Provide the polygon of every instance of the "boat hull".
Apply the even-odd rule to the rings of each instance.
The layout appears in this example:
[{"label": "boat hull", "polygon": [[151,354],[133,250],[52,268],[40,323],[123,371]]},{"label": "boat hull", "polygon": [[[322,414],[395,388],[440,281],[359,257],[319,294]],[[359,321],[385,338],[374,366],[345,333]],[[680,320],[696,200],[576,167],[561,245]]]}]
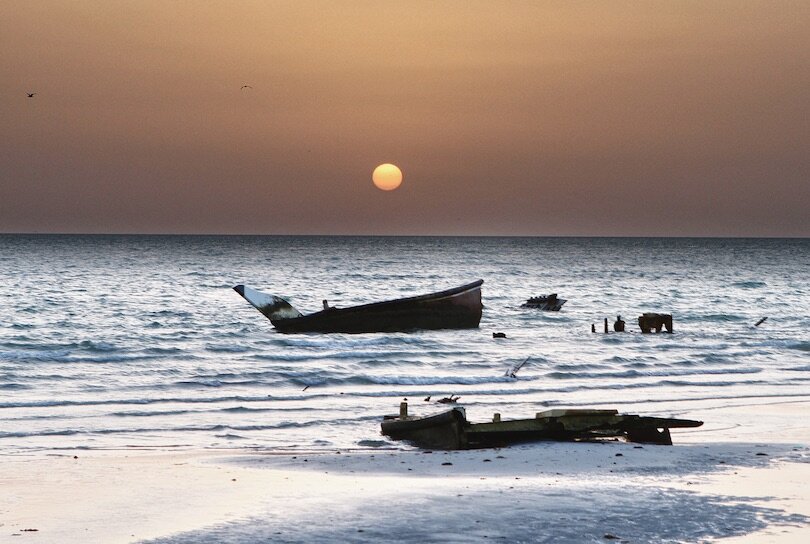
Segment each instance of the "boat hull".
[{"label": "boat hull", "polygon": [[457,409],[453,409],[439,414],[422,418],[410,419],[401,419],[397,418],[385,419],[382,423],[382,434],[396,440],[406,440],[425,448],[449,450],[464,449],[468,447],[465,438],[464,426],[468,424],[463,412]]},{"label": "boat hull", "polygon": [[311,314],[289,319],[270,319],[274,326],[279,332],[288,333],[317,332],[322,333],[351,333],[404,332],[422,329],[455,329],[478,328],[482,314],[481,287],[483,280],[478,281],[453,289],[431,294],[346,308],[330,308]]},{"label": "boat hull", "polygon": [[557,298],[556,295],[547,297],[545,296],[533,297],[527,300],[521,307],[526,308],[537,309],[547,311],[560,311],[561,308],[568,300]]},{"label": "boat hull", "polygon": [[382,434],[396,440],[406,440],[422,448],[451,450],[506,446],[518,443],[551,440],[567,441],[590,440],[619,437],[631,442],[664,445],[672,445],[670,428],[696,427],[702,425],[701,421],[667,418],[646,417],[628,414],[619,414],[614,410],[583,410],[563,411],[559,414],[538,414],[536,418],[475,423],[468,422],[462,408],[455,408],[449,411],[426,417],[388,418],[382,422]]}]

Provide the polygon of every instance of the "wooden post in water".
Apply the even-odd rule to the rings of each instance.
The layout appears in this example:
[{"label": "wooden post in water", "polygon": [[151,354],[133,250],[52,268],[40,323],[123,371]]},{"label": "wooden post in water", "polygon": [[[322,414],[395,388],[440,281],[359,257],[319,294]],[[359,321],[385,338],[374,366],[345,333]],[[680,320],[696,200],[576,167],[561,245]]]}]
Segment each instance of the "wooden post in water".
[{"label": "wooden post in water", "polygon": [[608,326],[608,320],[606,317],[604,320],[604,332],[606,335],[609,331]]},{"label": "wooden post in water", "polygon": [[400,413],[399,415],[400,419],[406,419],[408,415],[408,403],[406,402],[401,402],[400,405]]},{"label": "wooden post in water", "polygon": [[592,333],[595,333],[596,332],[595,328],[595,324],[592,323],[591,330]]}]

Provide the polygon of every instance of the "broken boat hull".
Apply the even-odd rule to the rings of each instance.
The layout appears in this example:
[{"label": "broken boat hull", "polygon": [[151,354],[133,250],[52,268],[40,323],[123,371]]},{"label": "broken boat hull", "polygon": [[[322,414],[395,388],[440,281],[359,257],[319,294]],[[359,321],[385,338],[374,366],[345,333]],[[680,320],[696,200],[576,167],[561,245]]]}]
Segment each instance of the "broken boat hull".
[{"label": "broken boat hull", "polygon": [[550,440],[573,441],[617,437],[623,438],[630,442],[665,445],[672,445],[669,428],[699,427],[703,422],[691,420],[649,417],[619,413],[615,410],[551,410],[539,413],[535,418],[503,421],[496,417],[492,422],[480,423],[469,423],[462,407],[457,408],[428,417],[387,417],[381,424],[382,434],[396,440],[405,440],[423,448],[452,450],[504,446],[517,443]]},{"label": "broken boat hull", "polygon": [[560,311],[561,308],[568,300],[558,298],[555,294],[547,296],[543,295],[530,298],[520,307],[536,309],[547,311]]}]

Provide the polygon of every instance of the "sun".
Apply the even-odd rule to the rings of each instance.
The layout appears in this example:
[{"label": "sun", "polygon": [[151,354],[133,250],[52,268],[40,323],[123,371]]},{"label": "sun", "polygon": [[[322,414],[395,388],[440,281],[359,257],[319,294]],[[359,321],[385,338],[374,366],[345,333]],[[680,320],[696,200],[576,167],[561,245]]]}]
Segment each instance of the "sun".
[{"label": "sun", "polygon": [[403,177],[401,170],[395,164],[386,163],[378,166],[374,169],[372,176],[372,180],[375,186],[380,189],[386,191],[391,191],[397,189],[401,184]]}]

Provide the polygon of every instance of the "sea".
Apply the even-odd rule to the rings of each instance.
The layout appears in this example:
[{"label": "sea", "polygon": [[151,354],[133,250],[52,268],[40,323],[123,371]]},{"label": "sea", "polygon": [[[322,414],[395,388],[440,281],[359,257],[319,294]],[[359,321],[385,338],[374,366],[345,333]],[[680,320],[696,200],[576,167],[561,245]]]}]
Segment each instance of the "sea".
[{"label": "sea", "polygon": [[[157,449],[233,449],[276,451],[406,448],[380,435],[380,420],[408,399],[410,414],[431,414],[444,408],[435,400],[455,395],[470,419],[528,417],[548,408],[616,408],[623,412],[685,417],[719,408],[810,399],[810,239],[451,237],[31,235],[0,235],[0,454],[66,450]],[[367,334],[283,334],[231,288],[239,283],[282,297],[304,313],[321,310],[323,300],[341,307],[446,290],[482,278],[483,315],[479,329]],[[674,333],[641,334],[636,319],[645,311],[673,314]],[[529,297],[551,293],[568,300],[558,313],[520,307]],[[713,433],[728,422],[708,422],[694,433]],[[619,314],[626,322],[626,333],[614,333],[611,326]],[[524,363],[513,378],[506,370]]]}]

